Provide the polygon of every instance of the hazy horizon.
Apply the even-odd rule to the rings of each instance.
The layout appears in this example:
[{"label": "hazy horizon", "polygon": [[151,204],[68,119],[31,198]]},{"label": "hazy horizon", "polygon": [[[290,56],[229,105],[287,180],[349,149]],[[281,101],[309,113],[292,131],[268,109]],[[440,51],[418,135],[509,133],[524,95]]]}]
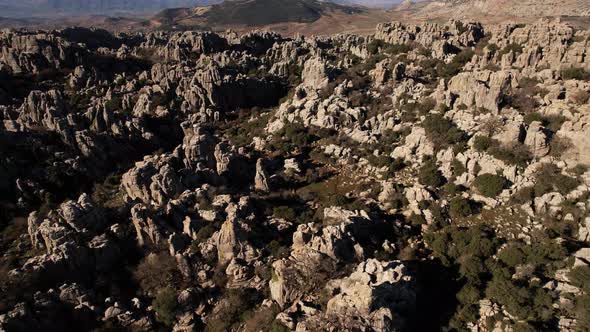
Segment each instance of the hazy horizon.
[{"label": "hazy horizon", "polygon": [[[170,8],[191,7],[201,5],[209,5],[223,2],[223,0],[25,0],[15,3],[15,0],[0,0],[0,17],[7,18],[59,17],[66,15],[90,15],[129,16],[153,13]],[[401,2],[401,0],[332,0],[328,2],[338,3],[348,5],[361,5],[369,7],[388,7]]]}]

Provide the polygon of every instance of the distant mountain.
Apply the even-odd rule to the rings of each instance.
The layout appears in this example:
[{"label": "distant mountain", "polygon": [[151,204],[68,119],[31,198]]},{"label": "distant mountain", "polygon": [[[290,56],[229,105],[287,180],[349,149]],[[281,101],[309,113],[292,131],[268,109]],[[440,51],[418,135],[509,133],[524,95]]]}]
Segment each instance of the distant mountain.
[{"label": "distant mountain", "polygon": [[[197,6],[205,6],[223,2],[223,0],[0,0],[0,16],[5,17],[53,16],[60,15],[83,14],[102,14],[106,15],[119,14],[123,15],[153,13],[164,9],[175,8],[191,8]],[[387,8],[397,5],[401,0],[325,0],[331,2],[343,5],[358,5],[362,6]],[[243,7],[240,0],[228,0],[228,6],[235,5],[239,7]],[[287,1],[279,0],[273,0],[271,6],[275,3],[284,5]],[[293,0],[294,3],[299,3],[299,0]],[[299,6],[295,4],[287,7]]]},{"label": "distant mountain", "polygon": [[233,0],[206,7],[198,7],[190,9],[172,9],[164,10],[153,18],[152,22],[161,25],[204,26],[213,27],[239,25],[244,26],[261,26],[273,24],[290,22],[307,23],[313,22],[319,19],[326,13],[335,13],[349,15],[364,12],[362,8],[336,4],[331,2],[322,2],[314,0]]},{"label": "distant mountain", "polygon": [[331,2],[344,5],[356,5],[369,7],[380,8],[390,8],[398,5],[398,4],[404,0],[330,0]]},{"label": "distant mountain", "polygon": [[112,14],[116,13],[133,14],[156,12],[166,8],[183,7],[192,7],[198,5],[207,5],[221,1],[209,0],[17,0],[0,0],[0,16],[11,17],[42,16],[51,16],[69,14]]}]

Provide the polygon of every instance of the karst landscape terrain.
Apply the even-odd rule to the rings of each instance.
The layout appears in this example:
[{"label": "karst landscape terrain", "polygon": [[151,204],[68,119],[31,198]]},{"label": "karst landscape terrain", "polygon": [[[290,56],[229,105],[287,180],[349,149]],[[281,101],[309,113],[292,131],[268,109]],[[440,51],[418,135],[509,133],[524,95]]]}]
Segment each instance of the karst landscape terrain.
[{"label": "karst landscape terrain", "polygon": [[[590,331],[590,2],[583,0],[465,0],[388,3],[376,1],[326,3],[313,0],[242,0],[193,4],[189,1],[149,2],[156,8],[148,14],[126,16],[119,14],[148,9],[135,2],[99,1],[36,1],[0,1],[3,28],[0,33],[0,331],[245,331],[249,332],[324,331]],[[57,16],[31,17],[7,15],[34,7]]]}]

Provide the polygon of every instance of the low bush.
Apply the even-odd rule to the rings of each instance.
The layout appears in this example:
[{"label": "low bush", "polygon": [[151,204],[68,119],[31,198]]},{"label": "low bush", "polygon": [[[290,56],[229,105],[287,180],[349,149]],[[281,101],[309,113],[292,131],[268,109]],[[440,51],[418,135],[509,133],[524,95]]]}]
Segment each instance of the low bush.
[{"label": "low bush", "polygon": [[159,290],[169,286],[178,284],[182,279],[177,267],[176,260],[166,252],[163,252],[158,254],[151,254],[145,257],[139,264],[134,272],[134,277],[138,282],[142,290],[147,294],[157,294]]},{"label": "low bush", "polygon": [[454,159],[451,164],[454,176],[459,176],[465,173],[467,170],[466,166],[461,162],[457,159]]},{"label": "low bush", "polygon": [[473,184],[481,194],[487,197],[493,198],[497,197],[508,184],[508,181],[503,177],[498,175],[492,174],[483,174],[478,176],[477,176],[473,183]]},{"label": "low bush", "polygon": [[433,143],[438,151],[439,150],[452,145],[463,143],[467,140],[467,135],[450,120],[445,118],[439,114],[431,114],[426,117],[423,124],[426,134]]},{"label": "low bush", "polygon": [[218,302],[218,303],[212,314],[208,317],[207,324],[205,331],[210,332],[219,332],[235,330],[238,324],[239,324],[243,321],[247,321],[253,317],[251,310],[259,299],[259,295],[254,289],[248,289],[242,288],[240,289],[227,289]]},{"label": "low bush", "polygon": [[577,80],[590,80],[590,72],[587,71],[583,68],[572,67],[572,68],[563,69],[561,72],[561,77],[566,80],[574,79]]},{"label": "low bush", "polygon": [[573,147],[573,143],[572,142],[569,138],[560,136],[554,136],[551,141],[549,145],[550,147],[549,155],[558,158],[560,157],[566,152]]},{"label": "low bush", "polygon": [[431,160],[426,161],[419,171],[419,182],[426,186],[434,187],[434,188],[442,186],[445,182],[445,178],[439,170],[435,162]]},{"label": "low bush", "polygon": [[294,209],[290,207],[286,206],[278,206],[280,207],[275,207],[273,210],[273,216],[277,218],[281,218],[291,222],[295,220],[296,218],[296,214]]},{"label": "low bush", "polygon": [[195,237],[195,238],[194,242],[198,244],[198,243],[202,243],[208,240],[217,230],[217,229],[214,225],[210,224],[209,224],[205,226],[201,228],[200,228]]},{"label": "low bush", "polygon": [[490,147],[499,145],[499,142],[489,137],[479,135],[475,137],[473,142],[473,146],[477,151],[482,152],[487,151]]},{"label": "low bush", "polygon": [[508,146],[497,145],[490,148],[486,151],[492,156],[509,164],[523,167],[532,160],[532,155],[528,147],[523,144],[519,143],[515,143]]},{"label": "low bush", "polygon": [[466,217],[472,215],[474,211],[472,204],[470,201],[462,197],[454,197],[449,203],[449,214],[454,218]]},{"label": "low bush", "polygon": [[578,105],[583,105],[589,102],[590,100],[590,92],[583,90],[579,90],[575,92],[571,95],[571,97],[572,101]]},{"label": "low bush", "polygon": [[534,193],[535,197],[539,197],[547,193],[555,191],[559,192],[564,195],[566,195],[577,187],[580,183],[578,179],[562,174],[560,170],[553,164],[545,164],[539,169],[535,175]]},{"label": "low bush", "polygon": [[156,319],[160,322],[169,327],[174,323],[175,317],[175,312],[177,305],[177,295],[175,290],[169,287],[167,287],[159,291],[152,303],[152,307],[156,313]]},{"label": "low bush", "polygon": [[523,51],[523,46],[519,45],[521,44],[514,43],[512,43],[506,46],[498,53],[499,57],[503,57],[502,56],[511,52],[516,55],[521,54]]}]

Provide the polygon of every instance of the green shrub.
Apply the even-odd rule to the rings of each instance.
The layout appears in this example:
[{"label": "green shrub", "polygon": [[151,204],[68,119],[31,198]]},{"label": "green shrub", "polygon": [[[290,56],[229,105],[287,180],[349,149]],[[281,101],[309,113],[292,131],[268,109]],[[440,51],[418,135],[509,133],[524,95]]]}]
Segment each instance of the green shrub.
[{"label": "green shrub", "polygon": [[145,257],[138,265],[134,272],[134,279],[138,281],[142,291],[147,294],[157,294],[158,291],[173,284],[177,284],[182,278],[178,270],[176,260],[166,252],[163,252],[158,254],[151,254]]},{"label": "green shrub", "polygon": [[553,191],[557,191],[564,195],[566,195],[577,187],[580,183],[578,179],[562,174],[556,166],[552,164],[545,164],[539,169],[535,175],[534,193],[537,198],[545,194]]},{"label": "green shrub", "polygon": [[552,308],[552,299],[547,290],[537,287],[528,287],[518,284],[514,281],[501,278],[494,278],[488,285],[486,295],[493,300],[505,306],[506,310],[511,314],[528,321],[546,321],[550,319],[553,313]]},{"label": "green shrub", "polygon": [[516,55],[521,54],[523,51],[523,46],[522,46],[519,44],[515,43],[511,43],[505,47],[499,52],[499,56],[502,57],[502,56],[511,52],[512,52]]},{"label": "green shrub", "polygon": [[577,266],[570,271],[569,276],[570,281],[571,280],[572,284],[581,289],[587,294],[590,295],[590,266]]},{"label": "green shrub", "polygon": [[396,158],[392,160],[388,168],[389,174],[393,175],[394,173],[399,171],[403,169],[407,166],[404,160],[400,158]]},{"label": "green shrub", "polygon": [[523,249],[521,244],[516,242],[510,244],[500,251],[498,255],[498,259],[508,266],[513,268],[520,264],[524,264],[526,260],[527,256]]},{"label": "green shrub", "polygon": [[572,172],[577,175],[580,176],[588,171],[588,166],[583,164],[577,164],[574,168],[573,166]]},{"label": "green shrub", "polygon": [[277,218],[281,218],[291,222],[295,220],[296,218],[296,213],[294,209],[287,206],[278,206],[280,207],[275,207],[273,210],[273,215]]},{"label": "green shrub", "polygon": [[382,40],[378,39],[374,39],[367,45],[367,49],[370,54],[377,54],[380,48],[384,46],[385,42]]},{"label": "green shrub", "polygon": [[409,218],[409,220],[412,225],[416,225],[416,226],[425,224],[427,223],[425,217],[419,214],[412,214]]},{"label": "green shrub", "polygon": [[509,164],[524,167],[528,162],[532,160],[532,155],[528,147],[523,144],[517,143],[507,146],[497,145],[490,148],[486,151],[492,156]]},{"label": "green shrub", "polygon": [[211,315],[208,317],[207,324],[205,331],[210,332],[218,332],[236,330],[236,326],[242,321],[247,321],[252,317],[251,311],[256,301],[258,296],[257,292],[251,289],[243,288],[238,289],[226,289],[223,295],[218,302],[217,306]]},{"label": "green shrub", "polygon": [[498,175],[492,174],[481,174],[474,180],[473,184],[478,190],[481,194],[487,197],[494,198],[498,196],[506,186],[509,182],[503,177]]},{"label": "green shrub", "polygon": [[490,147],[495,146],[496,146],[500,143],[498,141],[486,136],[483,136],[479,135],[474,138],[473,146],[477,151],[482,152],[487,151]]},{"label": "green shrub", "polygon": [[510,94],[505,97],[505,103],[510,106],[521,112],[528,113],[532,113],[536,109],[537,109],[539,105],[537,101],[533,98],[534,97],[522,89],[514,89]]},{"label": "green shrub", "polygon": [[579,331],[590,331],[590,295],[586,294],[585,295],[579,296],[575,298],[574,314],[577,319],[576,329]]},{"label": "green shrub", "polygon": [[524,121],[525,123],[529,124],[535,121],[539,122],[548,129],[552,132],[558,132],[562,125],[566,120],[565,116],[557,115],[544,116],[537,112],[531,112],[524,115]]},{"label": "green shrub", "polygon": [[266,248],[269,252],[271,256],[275,257],[277,259],[284,258],[288,257],[289,253],[289,248],[286,246],[282,245],[276,240],[272,240],[267,246]]},{"label": "green shrub", "polygon": [[280,312],[278,305],[274,304],[268,308],[263,306],[258,309],[251,314],[244,322],[244,327],[243,331],[248,332],[278,332],[289,331],[287,328],[285,331],[285,327],[275,320],[276,315]]},{"label": "green shrub", "polygon": [[464,66],[469,62],[470,62],[475,53],[471,48],[465,48],[458,53],[452,60],[451,62],[447,64],[439,62],[437,65],[436,70],[438,76],[443,78],[448,79],[456,75],[462,71]]},{"label": "green shrub", "polygon": [[535,197],[535,192],[533,187],[532,186],[522,187],[519,191],[516,192],[512,199],[517,203],[521,204],[530,203]]},{"label": "green shrub", "polygon": [[175,312],[177,305],[177,295],[175,290],[171,288],[167,287],[159,291],[152,303],[152,306],[157,315],[156,316],[157,320],[165,325],[170,327],[174,323],[175,317]]},{"label": "green shrub", "polygon": [[445,118],[439,114],[430,114],[424,119],[423,126],[429,139],[433,142],[435,148],[440,149],[460,143],[464,143],[467,138],[467,134],[457,127],[455,125],[451,120]]},{"label": "green shrub", "polygon": [[531,112],[524,115],[524,122],[527,124],[529,124],[535,121],[541,122],[542,123],[544,122],[544,118],[540,113],[536,112]]},{"label": "green shrub", "polygon": [[449,203],[449,212],[452,218],[456,218],[471,216],[474,212],[472,205],[469,200],[462,197],[454,197]]},{"label": "green shrub", "polygon": [[577,80],[590,80],[590,72],[588,72],[583,68],[579,68],[574,67],[570,68],[564,69],[561,72],[561,77],[566,80],[574,79]]},{"label": "green shrub", "polygon": [[435,162],[431,160],[426,161],[419,171],[419,182],[426,186],[434,187],[434,188],[442,186],[445,182],[445,178],[439,170]]},{"label": "green shrub", "polygon": [[211,224],[209,224],[205,226],[201,228],[200,228],[195,237],[194,243],[202,243],[208,240],[217,230],[215,226]]},{"label": "green shrub", "polygon": [[404,53],[408,53],[414,49],[416,45],[410,44],[386,44],[383,50],[384,52],[389,54],[396,55]]},{"label": "green shrub", "polygon": [[554,157],[559,158],[566,152],[573,147],[573,145],[572,141],[568,137],[554,136],[551,141],[549,145],[550,147],[549,155]]},{"label": "green shrub", "polygon": [[465,173],[467,170],[466,166],[461,162],[457,159],[454,159],[451,164],[453,171],[453,175],[455,176],[459,176]]}]

